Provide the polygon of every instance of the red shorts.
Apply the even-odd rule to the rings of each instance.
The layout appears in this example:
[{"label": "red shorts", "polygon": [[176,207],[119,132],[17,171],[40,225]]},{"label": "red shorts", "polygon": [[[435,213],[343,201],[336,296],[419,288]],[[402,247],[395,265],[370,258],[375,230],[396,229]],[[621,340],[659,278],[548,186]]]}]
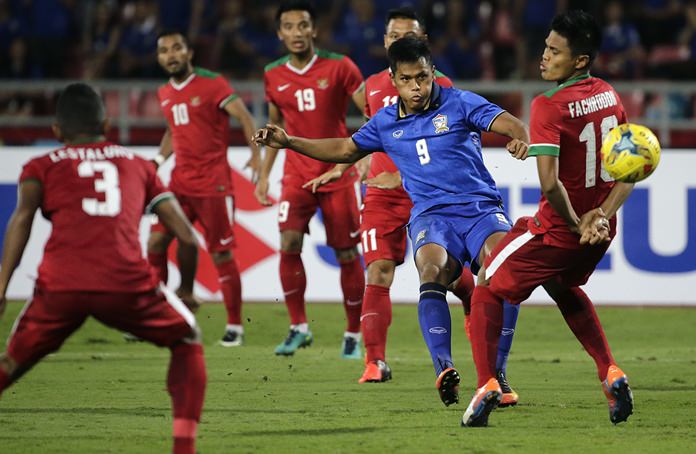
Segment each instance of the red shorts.
[{"label": "red shorts", "polygon": [[[373,198],[367,197],[362,211],[361,234],[363,254],[366,266],[377,260],[392,260],[398,265],[404,262],[407,246],[407,231],[406,226],[408,222],[412,205],[409,198],[407,203],[394,203],[383,198]],[[401,196],[396,200],[401,201]]]},{"label": "red shorts", "polygon": [[63,342],[91,316],[108,326],[131,333],[140,338],[166,348],[191,335],[192,331],[196,324],[194,316],[171,290],[154,289],[138,293],[76,292],[52,292],[36,287],[32,298],[25,306],[16,320],[9,338],[7,351],[9,356],[19,365],[31,366],[46,355],[59,349]]},{"label": "red shorts", "polygon": [[506,299],[513,304],[518,304],[527,299],[535,288],[554,278],[558,278],[562,285],[573,287],[585,284],[608,248],[609,243],[593,246],[586,246],[575,249],[562,248],[543,244],[543,234],[535,235],[528,231],[527,222],[529,218],[524,217],[518,220],[510,231],[496,246],[485,262],[486,270],[486,278],[490,280],[490,288],[492,292]]},{"label": "red shorts", "polygon": [[[177,194],[175,195],[185,214],[191,223],[197,222],[201,225],[206,243],[207,251],[212,252],[219,252],[231,250],[235,244],[233,232],[234,214],[234,200],[232,196],[199,197]],[[166,228],[157,220],[152,226],[151,231],[163,233],[168,233]]]},{"label": "red shorts", "polygon": [[279,214],[278,219],[280,232],[290,230],[309,233],[309,223],[317,208],[321,208],[326,232],[327,244],[334,249],[350,249],[359,243],[360,218],[359,205],[358,186],[352,184],[330,192],[315,192],[292,185],[283,185],[279,207]]}]

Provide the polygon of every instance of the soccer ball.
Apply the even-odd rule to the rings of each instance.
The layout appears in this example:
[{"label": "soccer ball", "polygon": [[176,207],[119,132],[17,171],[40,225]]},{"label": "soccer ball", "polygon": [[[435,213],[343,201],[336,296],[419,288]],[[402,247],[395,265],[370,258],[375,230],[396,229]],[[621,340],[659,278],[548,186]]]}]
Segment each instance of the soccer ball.
[{"label": "soccer ball", "polygon": [[607,134],[603,141],[601,151],[603,167],[611,177],[618,181],[632,183],[640,181],[648,177],[656,168],[660,159],[660,145],[656,137],[650,129],[641,125],[626,123],[616,127]]}]

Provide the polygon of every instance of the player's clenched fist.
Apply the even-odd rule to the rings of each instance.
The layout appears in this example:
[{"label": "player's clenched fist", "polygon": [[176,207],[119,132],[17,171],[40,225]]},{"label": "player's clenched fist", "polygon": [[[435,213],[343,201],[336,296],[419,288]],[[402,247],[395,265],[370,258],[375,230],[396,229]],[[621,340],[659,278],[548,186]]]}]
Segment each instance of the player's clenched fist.
[{"label": "player's clenched fist", "polygon": [[528,152],[528,144],[518,139],[514,139],[507,143],[506,148],[511,155],[517,159],[523,160],[527,158]]},{"label": "player's clenched fist", "polygon": [[267,124],[265,128],[261,128],[255,132],[253,139],[257,144],[261,144],[275,148],[285,148],[289,146],[289,138],[284,129],[278,126],[270,124]]}]

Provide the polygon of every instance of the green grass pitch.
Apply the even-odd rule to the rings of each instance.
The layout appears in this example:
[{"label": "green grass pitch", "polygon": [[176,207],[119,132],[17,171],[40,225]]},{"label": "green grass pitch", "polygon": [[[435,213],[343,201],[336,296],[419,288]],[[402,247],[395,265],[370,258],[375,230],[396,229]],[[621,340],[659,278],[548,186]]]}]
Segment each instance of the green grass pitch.
[{"label": "green grass pitch", "polygon": [[[696,436],[696,308],[598,308],[616,360],[628,374],[635,398],[635,410],[628,423],[612,426],[592,361],[568,330],[559,312],[553,307],[522,307],[507,376],[522,398],[518,407],[494,411],[488,428],[460,428],[460,418],[470,398],[475,378],[469,345],[463,333],[461,307],[451,306],[454,328],[454,359],[463,379],[459,404],[445,408],[437,397],[432,366],[418,327],[415,305],[396,305],[389,337],[388,357],[395,379],[387,384],[357,384],[364,364],[338,358],[344,322],[343,308],[334,304],[310,304],[308,311],[316,343],[290,358],[274,357],[273,348],[286,335],[287,321],[283,304],[250,304],[245,306],[246,346],[228,349],[216,345],[225,322],[223,305],[204,305],[197,317],[203,328],[209,380],[198,445],[199,453],[332,453],[521,452],[695,452]],[[0,453],[167,453],[170,446],[171,414],[165,383],[169,351],[144,344],[126,344],[119,333],[90,321],[55,354],[51,355],[5,392],[0,401]],[[21,304],[11,303],[0,325],[0,336],[6,337]]]}]

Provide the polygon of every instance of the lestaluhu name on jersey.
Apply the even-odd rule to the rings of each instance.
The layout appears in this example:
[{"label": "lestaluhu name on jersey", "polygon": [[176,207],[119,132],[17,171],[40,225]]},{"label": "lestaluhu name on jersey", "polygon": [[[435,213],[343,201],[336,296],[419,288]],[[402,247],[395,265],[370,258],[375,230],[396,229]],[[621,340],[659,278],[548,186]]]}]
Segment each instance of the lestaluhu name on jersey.
[{"label": "lestaluhu name on jersey", "polygon": [[52,152],[49,156],[52,162],[56,162],[67,159],[76,160],[89,160],[91,161],[118,158],[124,158],[132,160],[134,158],[134,154],[129,150],[123,147],[115,145],[108,145],[100,148],[82,147],[70,147]]},{"label": "lestaluhu name on jersey", "polygon": [[618,101],[614,92],[612,91],[606,91],[585,99],[568,103],[568,107],[571,117],[574,118],[598,111],[604,109],[618,105]]}]

